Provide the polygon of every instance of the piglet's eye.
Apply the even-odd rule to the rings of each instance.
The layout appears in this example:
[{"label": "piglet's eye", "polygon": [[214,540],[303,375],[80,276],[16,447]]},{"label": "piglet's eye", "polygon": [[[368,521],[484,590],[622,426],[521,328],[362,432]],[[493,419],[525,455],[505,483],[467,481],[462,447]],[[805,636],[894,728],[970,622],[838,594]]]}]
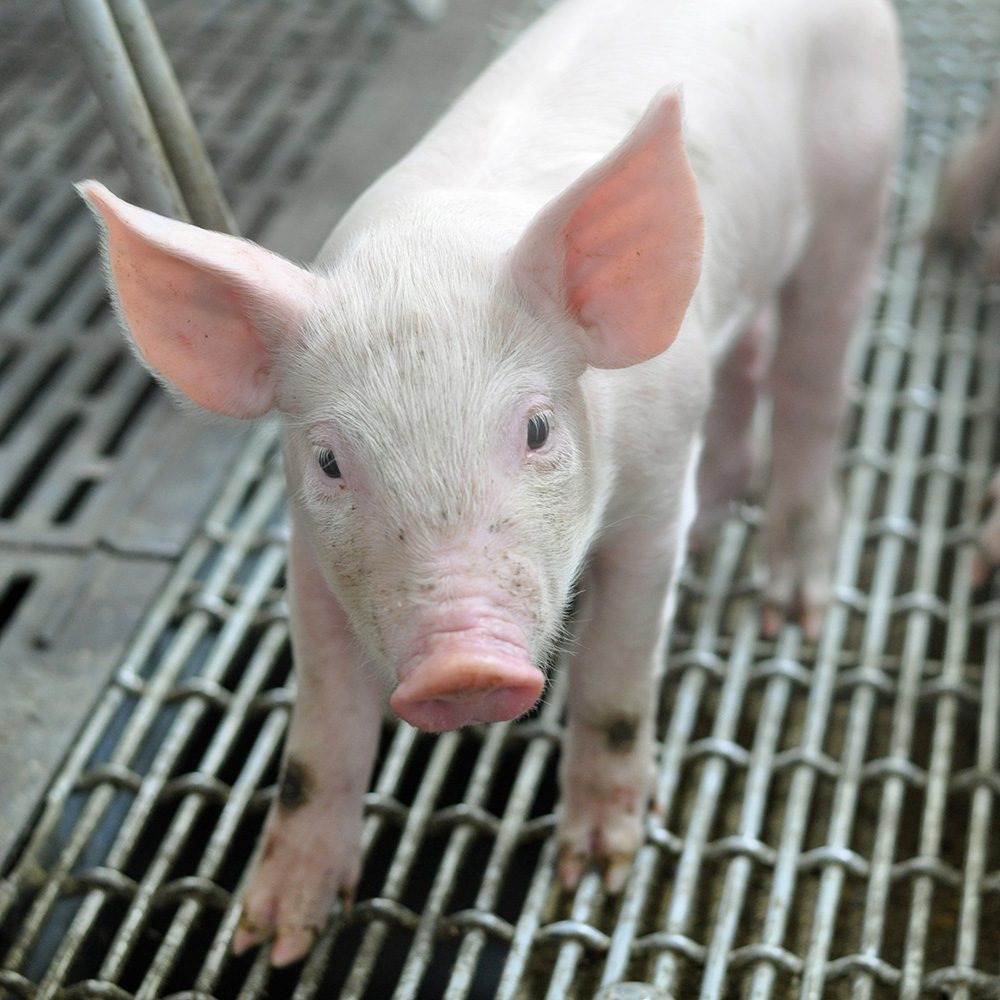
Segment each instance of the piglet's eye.
[{"label": "piglet's eye", "polygon": [[341,478],[341,472],[334,453],[328,449],[324,449],[319,452],[317,456],[318,463],[323,472],[329,477],[333,479]]},{"label": "piglet's eye", "polygon": [[545,443],[549,435],[550,428],[548,414],[544,412],[533,415],[528,421],[527,428],[527,444],[529,449],[534,450],[540,449]]}]

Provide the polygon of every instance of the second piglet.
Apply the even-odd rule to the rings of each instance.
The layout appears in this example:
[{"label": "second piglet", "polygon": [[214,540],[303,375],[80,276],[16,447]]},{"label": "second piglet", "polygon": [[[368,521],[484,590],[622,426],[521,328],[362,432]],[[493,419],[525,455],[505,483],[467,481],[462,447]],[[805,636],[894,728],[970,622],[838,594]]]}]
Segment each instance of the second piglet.
[{"label": "second piglet", "polygon": [[757,390],[767,381],[773,396],[773,453],[764,532],[771,628],[776,610],[792,608],[813,631],[827,599],[838,508],[834,472],[848,342],[872,274],[899,122],[900,84],[895,23],[883,0],[676,0],[567,0],[552,9],[483,75],[417,147],[367,192],[337,227],[313,268],[299,267],[252,244],[158,217],[121,201],[93,181],[81,186],[103,227],[108,269],[120,314],[143,360],[170,384],[207,409],[245,419],[280,412],[293,524],[288,589],[299,696],[290,725],[280,793],[271,811],[235,944],[237,951],[272,937],[271,960],[280,965],[303,956],[337,895],[350,896],[358,877],[363,795],[370,778],[385,693],[401,718],[429,732],[516,718],[536,704],[573,590],[581,592],[561,774],[560,875],[568,886],[596,859],[612,891],[622,887],[641,836],[652,771],[656,696],[677,573],[695,508],[697,466],[704,427],[703,523],[746,484],[755,462],[748,428]]},{"label": "second piglet", "polygon": [[[978,227],[987,222],[983,270],[992,281],[1000,278],[1000,83],[996,83],[986,118],[979,128],[962,136],[950,153],[940,179],[934,213],[928,227],[928,243],[960,247],[973,243]],[[978,551],[974,562],[973,577],[976,584],[984,584],[1000,562],[1000,471],[995,471],[989,485],[984,505],[989,512],[978,534]]]}]

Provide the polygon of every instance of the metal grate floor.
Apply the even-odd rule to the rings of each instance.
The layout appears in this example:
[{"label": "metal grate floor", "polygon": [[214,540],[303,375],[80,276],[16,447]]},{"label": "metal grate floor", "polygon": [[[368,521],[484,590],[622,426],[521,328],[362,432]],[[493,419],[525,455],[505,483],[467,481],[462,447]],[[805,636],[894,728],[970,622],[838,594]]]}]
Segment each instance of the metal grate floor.
[{"label": "metal grate floor", "polygon": [[857,354],[858,386],[843,467],[846,507],[835,601],[817,645],[787,627],[773,643],[759,637],[753,556],[757,510],[736,511],[713,550],[687,568],[663,687],[656,806],[624,896],[610,900],[591,876],[570,896],[555,886],[551,838],[563,684],[535,720],[432,737],[387,722],[365,827],[366,869],[353,913],[331,924],[304,965],[273,973],[261,955],[228,957],[240,885],[274,785],[292,687],[282,590],[285,508],[272,428],[257,430],[191,542],[185,544],[51,786],[0,886],[0,995],[29,998],[367,998],[590,1000],[603,984],[644,980],[673,998],[996,998],[1000,996],[1000,604],[997,589],[973,593],[970,581],[980,498],[1000,452],[996,415],[1000,400],[1000,301],[971,256],[926,255],[920,238],[945,150],[983,112],[1000,45],[1000,7],[968,0],[900,1],[910,63],[910,111],[887,260]]}]

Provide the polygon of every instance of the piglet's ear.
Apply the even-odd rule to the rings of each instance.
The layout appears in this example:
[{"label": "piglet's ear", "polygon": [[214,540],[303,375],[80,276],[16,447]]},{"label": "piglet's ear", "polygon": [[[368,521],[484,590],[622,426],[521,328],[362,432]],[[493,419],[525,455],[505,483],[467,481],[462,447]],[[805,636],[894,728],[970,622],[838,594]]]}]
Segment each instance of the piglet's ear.
[{"label": "piglet's ear", "polygon": [[245,240],[205,230],[143,210],[118,199],[99,183],[90,180],[76,187],[100,223],[106,271],[119,313],[139,352],[149,367],[202,407],[239,419],[261,416],[275,405],[276,381],[272,365],[283,344],[301,325],[314,280],[307,271]]},{"label": "piglet's ear", "polygon": [[620,368],[652,358],[670,346],[676,336],[699,277],[703,238],[703,222],[696,182],[683,147],[681,100],[676,90],[658,93],[637,126],[609,155],[539,212],[513,252],[515,279],[529,299],[540,292],[556,302],[583,331],[586,363],[599,368]]}]

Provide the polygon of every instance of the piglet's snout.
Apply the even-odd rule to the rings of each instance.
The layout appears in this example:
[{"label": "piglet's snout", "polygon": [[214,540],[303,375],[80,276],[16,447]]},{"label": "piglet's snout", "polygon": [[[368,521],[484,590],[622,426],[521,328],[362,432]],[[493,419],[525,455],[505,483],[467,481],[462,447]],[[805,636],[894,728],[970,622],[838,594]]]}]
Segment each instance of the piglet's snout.
[{"label": "piglet's snout", "polygon": [[418,728],[430,732],[446,731],[477,723],[506,721],[524,714],[535,704],[544,686],[544,676],[524,652],[509,649],[502,645],[494,648],[479,641],[463,641],[461,635],[451,634],[449,640],[410,665],[390,699],[390,705],[400,718]]}]

